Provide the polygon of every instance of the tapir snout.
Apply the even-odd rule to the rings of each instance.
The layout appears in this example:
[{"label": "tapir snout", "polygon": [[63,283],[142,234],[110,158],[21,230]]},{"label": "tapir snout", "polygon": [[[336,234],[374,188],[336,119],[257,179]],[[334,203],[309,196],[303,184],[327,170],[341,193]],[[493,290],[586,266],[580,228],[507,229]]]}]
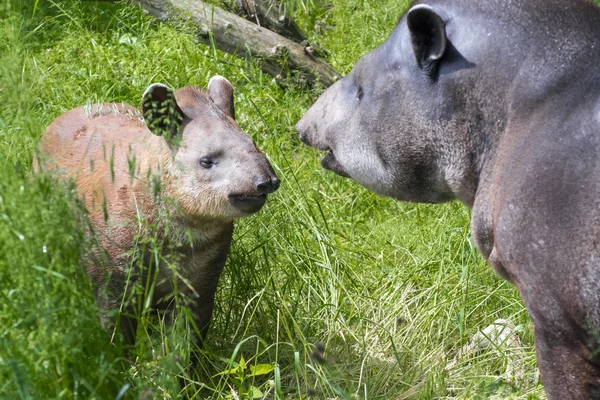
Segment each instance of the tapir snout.
[{"label": "tapir snout", "polygon": [[272,167],[266,158],[262,153],[257,153],[253,158],[257,165],[256,172],[252,178],[252,189],[243,191],[230,193],[228,197],[229,202],[238,210],[245,214],[250,214],[258,212],[264,205],[267,199],[267,195],[276,191],[280,185],[280,180],[274,172]]},{"label": "tapir snout", "polygon": [[274,172],[270,164],[267,161],[263,172],[255,177],[255,182],[256,188],[258,193],[265,194],[270,194],[274,192],[279,188],[280,184],[280,180]]}]

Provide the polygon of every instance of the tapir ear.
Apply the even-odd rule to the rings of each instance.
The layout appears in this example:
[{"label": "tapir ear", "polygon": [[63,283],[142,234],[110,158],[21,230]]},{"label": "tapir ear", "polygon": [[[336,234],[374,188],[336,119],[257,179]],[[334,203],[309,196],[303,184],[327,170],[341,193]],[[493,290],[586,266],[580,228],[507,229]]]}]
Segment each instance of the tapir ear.
[{"label": "tapir ear", "polygon": [[419,67],[424,70],[432,77],[437,73],[437,68],[440,60],[445,52],[447,41],[445,24],[439,15],[428,5],[417,5],[410,9],[407,15],[407,24],[410,32],[413,49]]},{"label": "tapir ear", "polygon": [[144,119],[147,126],[153,134],[169,139],[175,136],[179,131],[185,115],[178,105],[176,101],[174,92],[165,85],[158,83],[154,83],[147,88],[142,97],[142,110]]},{"label": "tapir ear", "polygon": [[227,79],[221,76],[217,75],[210,79],[208,86],[208,93],[212,101],[227,115],[234,119],[235,119],[235,114],[233,92],[233,87]]}]

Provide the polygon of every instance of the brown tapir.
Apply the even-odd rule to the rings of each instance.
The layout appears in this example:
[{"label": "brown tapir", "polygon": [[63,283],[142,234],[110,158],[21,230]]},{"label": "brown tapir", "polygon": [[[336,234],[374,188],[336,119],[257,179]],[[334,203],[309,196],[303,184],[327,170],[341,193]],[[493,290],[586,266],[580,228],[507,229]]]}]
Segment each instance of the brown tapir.
[{"label": "brown tapir", "polygon": [[[98,288],[99,301],[104,308],[118,309],[130,274],[144,282],[155,279],[153,292],[149,293],[151,307],[168,310],[172,305],[174,286],[193,300],[192,313],[203,337],[206,333],[213,309],[215,290],[230,247],[234,219],[256,213],[264,204],[268,194],[276,190],[280,182],[266,158],[234,120],[233,87],[224,77],[216,76],[210,80],[207,92],[190,85],[174,92],[162,84],[152,84],[142,96],[142,114],[129,105],[106,104],[89,107],[79,107],[65,113],[50,124],[40,142],[39,164],[65,178],[72,178],[89,212],[89,218],[100,243],[108,256],[108,263],[91,262],[88,271]],[[150,223],[156,225],[159,238],[165,241],[164,248],[174,247],[180,256],[176,280],[171,270],[162,263],[154,263],[153,271],[132,271],[130,258],[134,243],[146,234]],[[126,340],[132,342],[135,337],[136,320],[123,315],[121,319]]]},{"label": "brown tapir", "polygon": [[358,61],[352,71],[323,94],[296,125],[303,143],[327,152],[321,166],[351,179],[380,194],[402,200],[435,203],[458,199],[472,208],[472,234],[477,246],[498,274],[516,285],[533,321],[538,361],[548,397],[555,400],[600,399],[600,9],[590,2],[573,0],[429,0],[413,5],[384,43]]}]

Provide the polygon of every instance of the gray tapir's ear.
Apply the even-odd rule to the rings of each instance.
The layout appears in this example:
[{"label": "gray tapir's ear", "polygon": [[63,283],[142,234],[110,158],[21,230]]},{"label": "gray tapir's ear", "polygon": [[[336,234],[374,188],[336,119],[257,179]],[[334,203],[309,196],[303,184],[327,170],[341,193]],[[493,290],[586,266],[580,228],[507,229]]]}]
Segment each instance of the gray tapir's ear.
[{"label": "gray tapir's ear", "polygon": [[142,110],[145,123],[152,133],[159,136],[163,136],[167,139],[174,137],[179,131],[183,120],[185,116],[183,112],[177,104],[174,92],[165,85],[158,83],[154,83],[147,88],[142,97]]},{"label": "gray tapir's ear", "polygon": [[439,15],[428,5],[417,5],[410,9],[407,15],[407,24],[410,32],[413,49],[419,67],[424,70],[432,77],[436,75],[439,62],[445,52],[447,41],[445,24]]},{"label": "gray tapir's ear", "polygon": [[235,119],[235,115],[233,91],[233,87],[227,79],[221,76],[217,75],[210,79],[208,86],[208,93],[212,101],[227,115],[234,119]]}]

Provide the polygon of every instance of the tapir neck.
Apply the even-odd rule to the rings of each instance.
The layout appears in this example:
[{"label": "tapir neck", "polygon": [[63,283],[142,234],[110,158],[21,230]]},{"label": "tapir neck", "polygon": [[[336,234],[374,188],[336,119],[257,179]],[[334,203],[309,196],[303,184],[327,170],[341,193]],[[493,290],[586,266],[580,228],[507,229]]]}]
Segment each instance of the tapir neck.
[{"label": "tapir neck", "polygon": [[[185,214],[176,204],[173,199],[178,195],[174,192],[176,176],[176,171],[173,171],[173,154],[169,151],[165,149],[160,156],[160,164],[162,168],[160,180],[160,195],[155,198],[155,204],[156,216],[160,216],[161,231],[165,234],[171,236],[171,241],[175,243],[179,243],[183,245],[205,245],[221,237],[229,235],[230,236],[233,230],[233,218],[214,218],[210,217]],[[156,190],[151,183],[150,184],[151,190]]]},{"label": "tapir neck", "polygon": [[161,216],[159,221],[160,231],[173,245],[184,248],[191,247],[206,246],[223,240],[223,238],[231,237],[233,230],[234,224],[232,219],[214,218],[202,218],[195,216],[189,216],[183,213],[174,203],[171,199],[165,199],[164,197],[156,200],[157,206],[157,215]]},{"label": "tapir neck", "polygon": [[[473,206],[480,184],[485,180],[494,159],[505,128],[507,119],[506,94],[507,89],[492,86],[481,91],[489,90],[488,93],[494,93],[495,102],[490,102],[472,92],[464,91],[454,98],[456,110],[459,110],[447,124],[445,129],[444,140],[448,142],[440,152],[444,180],[455,197],[469,207]],[[474,87],[468,84],[460,86],[464,88]],[[488,104],[495,104],[494,108]]]},{"label": "tapir neck", "polygon": [[174,218],[180,229],[184,229],[179,233],[186,236],[180,241],[193,247],[200,246],[204,246],[214,242],[226,241],[228,246],[234,227],[233,221],[229,220],[205,219],[189,218],[185,216],[181,216]]}]

